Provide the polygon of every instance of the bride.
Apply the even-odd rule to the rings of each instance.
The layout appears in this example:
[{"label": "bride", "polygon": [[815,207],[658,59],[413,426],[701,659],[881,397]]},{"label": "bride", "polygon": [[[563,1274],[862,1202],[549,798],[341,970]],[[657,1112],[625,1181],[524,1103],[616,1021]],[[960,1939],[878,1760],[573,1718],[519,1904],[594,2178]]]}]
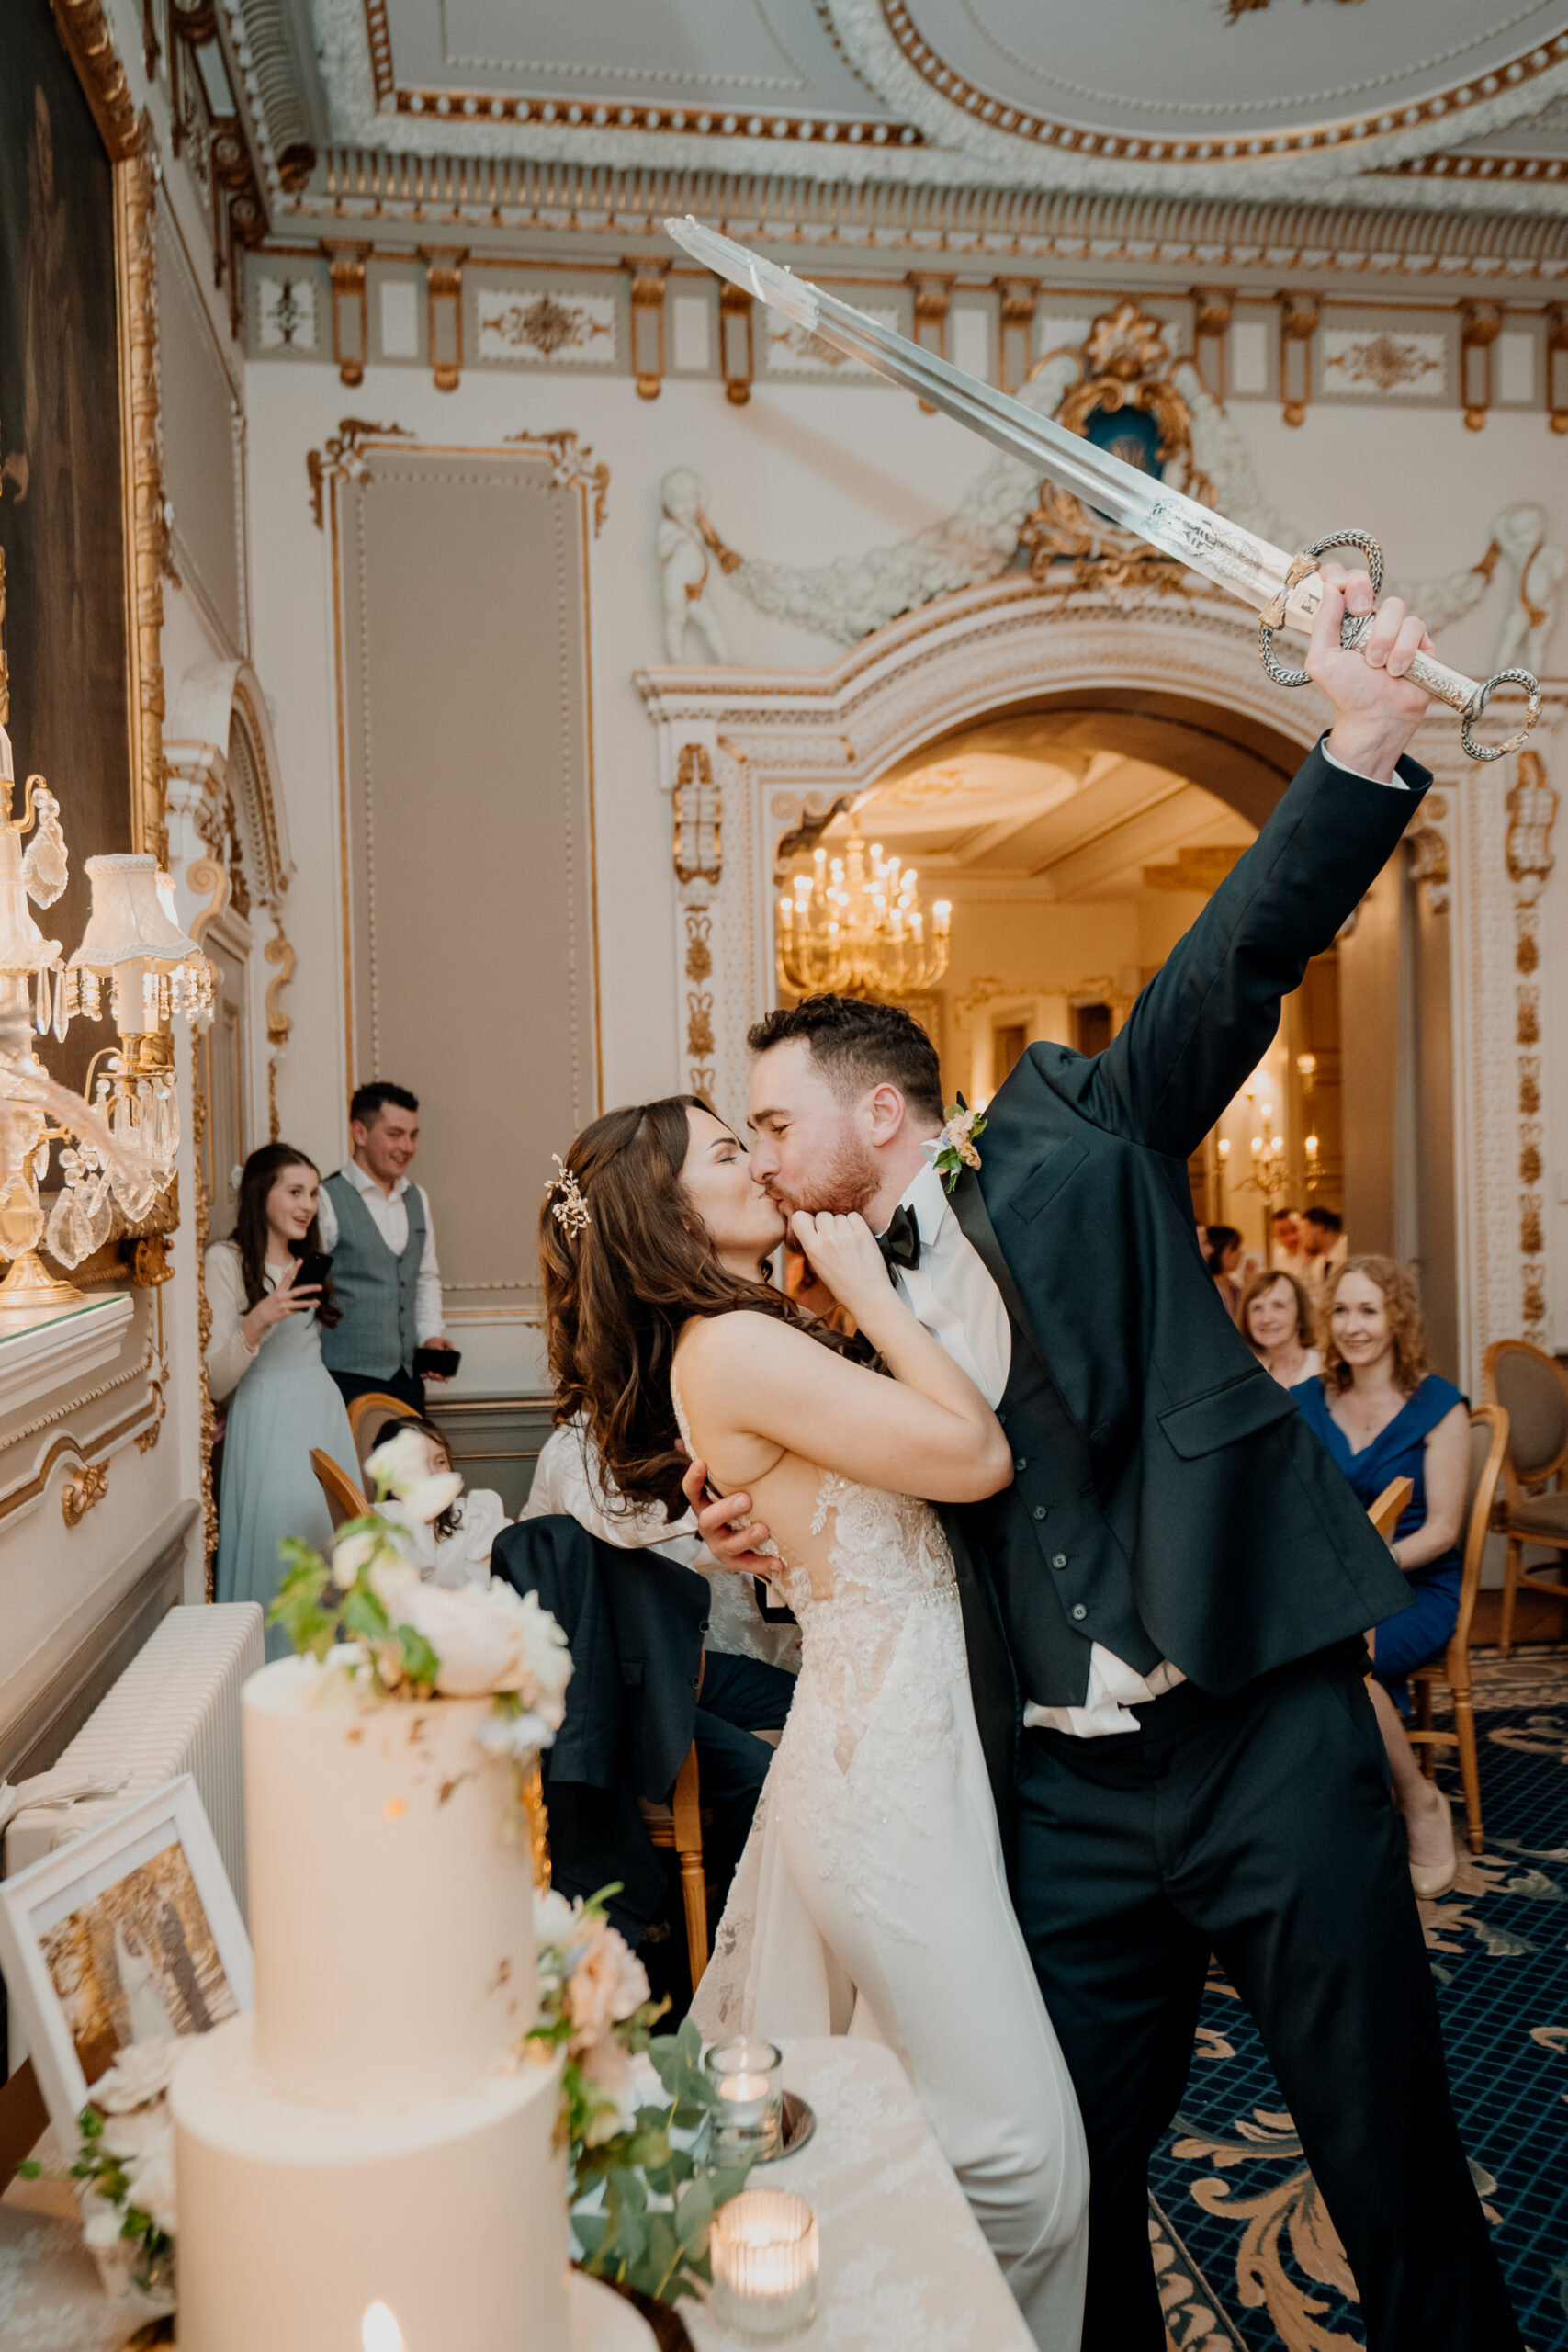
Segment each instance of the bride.
[{"label": "bride", "polygon": [[745,1486],[774,1535],[773,1590],[801,1623],[804,1662],[792,1708],[692,2013],[706,2036],[748,2030],[776,2037],[851,2030],[877,2037],[898,2054],[1035,2338],[1049,2352],[1077,2352],[1085,2275],[1088,2162],[1076,2100],[1009,1897],[995,1813],[974,1717],[953,1564],[931,1502],[982,1499],[1009,1482],[1010,1449],[981,1395],[896,1295],[875,1242],[860,1216],[795,1216],[792,1226],[813,1265],[879,1352],[892,1379],[857,1364],[764,1280],[765,1262],[784,1237],[784,1215],[751,1181],[744,1146],[696,1097],[681,1096],[605,1114],[579,1136],[540,1216],[548,1335],[559,1412],[585,1416],[614,1485],[631,1505],[659,1501],[680,1516],[683,1440],[729,1491]]}]

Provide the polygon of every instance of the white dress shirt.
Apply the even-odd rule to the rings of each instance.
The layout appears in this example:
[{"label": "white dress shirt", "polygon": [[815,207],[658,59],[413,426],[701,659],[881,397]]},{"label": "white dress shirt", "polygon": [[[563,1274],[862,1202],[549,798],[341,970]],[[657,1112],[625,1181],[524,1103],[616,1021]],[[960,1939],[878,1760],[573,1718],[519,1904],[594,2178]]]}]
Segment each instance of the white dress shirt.
[{"label": "white dress shirt", "polygon": [[[352,1158],[340,1171],[360,1194],[376,1227],[394,1256],[400,1258],[409,1240],[409,1215],[405,1199],[411,1182],[405,1177],[397,1178],[389,1194],[374,1177],[365,1172]],[[425,1236],[416,1283],[416,1340],[419,1344],[444,1336],[442,1292],[429,1199],[423,1187],[416,1187],[424,1210]],[[323,1250],[330,1252],[336,1248],[340,1230],[332,1197],[323,1186],[319,1198],[318,1214]]]}]

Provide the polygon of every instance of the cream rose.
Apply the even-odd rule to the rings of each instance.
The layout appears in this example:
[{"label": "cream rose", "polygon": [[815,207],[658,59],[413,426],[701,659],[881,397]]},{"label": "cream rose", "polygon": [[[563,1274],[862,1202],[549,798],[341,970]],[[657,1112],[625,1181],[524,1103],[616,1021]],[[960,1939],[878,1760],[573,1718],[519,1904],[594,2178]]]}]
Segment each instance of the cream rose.
[{"label": "cream rose", "polygon": [[644,1966],[612,1925],[599,1921],[572,1969],[567,1990],[567,2007],[573,2030],[571,2048],[576,2055],[604,2041],[614,2025],[629,2018],[650,1996]]},{"label": "cream rose", "polygon": [[88,2097],[105,2115],[120,2115],[148,2105],[164,2094],[192,2037],[136,2042],[121,2049],[114,2064],[92,2086]]},{"label": "cream rose", "polygon": [[477,1696],[515,1687],[520,1640],[518,1631],[506,1613],[492,1607],[486,1593],[477,1589],[447,1589],[417,1581],[392,1613],[395,1624],[408,1624],[430,1644],[440,1662],[434,1688],[446,1696]]},{"label": "cream rose", "polygon": [[431,1475],[431,1442],[422,1430],[404,1426],[391,1439],[378,1446],[366,1459],[366,1471],[371,1480],[384,1485],[402,1499],[407,1492]]},{"label": "cream rose", "polygon": [[109,2154],[129,2165],[139,2160],[162,2143],[170,2128],[166,2108],[161,2103],[141,2107],[133,2111],[113,2114],[107,2118],[99,2144]]}]

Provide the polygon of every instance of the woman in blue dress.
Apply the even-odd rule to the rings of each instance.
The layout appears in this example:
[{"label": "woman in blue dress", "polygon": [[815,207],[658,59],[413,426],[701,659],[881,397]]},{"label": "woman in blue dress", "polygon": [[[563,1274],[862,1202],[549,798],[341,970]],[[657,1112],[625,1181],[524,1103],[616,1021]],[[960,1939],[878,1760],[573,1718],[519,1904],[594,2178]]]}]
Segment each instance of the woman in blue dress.
[{"label": "woman in blue dress", "polygon": [[1369,1508],[1393,1478],[1410,1477],[1413,1490],[1390,1547],[1410,1587],[1409,1605],[1375,1629],[1371,1691],[1390,1760],[1393,1796],[1405,1824],[1415,1891],[1427,1899],[1448,1891],[1456,1872],[1450,1808],[1437,1788],[1423,1776],[1403,1729],[1402,1713],[1409,1712],[1406,1675],[1444,1649],[1458,1620],[1461,1568],[1461,1536],[1468,1467],[1469,1406],[1458,1389],[1427,1369],[1425,1333],[1414,1278],[1407,1268],[1385,1257],[1350,1259],[1338,1272],[1328,1302],[1322,1377],[1303,1382],[1291,1392],[1358,1496]]},{"label": "woman in blue dress", "polygon": [[[362,1476],[343,1397],[321,1359],[319,1325],[338,1320],[330,1283],[305,1286],[296,1280],[301,1255],[321,1248],[316,1213],[320,1174],[302,1152],[279,1142],[253,1152],[243,1170],[234,1235],[208,1251],[207,1287],[212,1320],[206,1368],[214,1402],[229,1399],[221,1479],[216,1597],[220,1601],[253,1600],[269,1608],[280,1582],[279,1541],[289,1535],[329,1549],[332,1521],[309,1457],[313,1447],[328,1452],[356,1485]],[[281,1628],[267,1629],[267,1657],[286,1655],[290,1645]]]}]

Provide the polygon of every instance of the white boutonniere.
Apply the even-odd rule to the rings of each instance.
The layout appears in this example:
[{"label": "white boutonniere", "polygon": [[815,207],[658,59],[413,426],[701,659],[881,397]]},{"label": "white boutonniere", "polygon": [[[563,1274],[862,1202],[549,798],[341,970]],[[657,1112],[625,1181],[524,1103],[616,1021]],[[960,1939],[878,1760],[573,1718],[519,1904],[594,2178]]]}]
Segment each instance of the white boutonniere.
[{"label": "white boutonniere", "polygon": [[978,1110],[969,1110],[960,1093],[955,1103],[945,1110],[943,1125],[935,1143],[927,1146],[933,1165],[942,1176],[951,1195],[964,1167],[978,1170],[982,1162],[975,1140],[986,1129],[987,1120]]}]

